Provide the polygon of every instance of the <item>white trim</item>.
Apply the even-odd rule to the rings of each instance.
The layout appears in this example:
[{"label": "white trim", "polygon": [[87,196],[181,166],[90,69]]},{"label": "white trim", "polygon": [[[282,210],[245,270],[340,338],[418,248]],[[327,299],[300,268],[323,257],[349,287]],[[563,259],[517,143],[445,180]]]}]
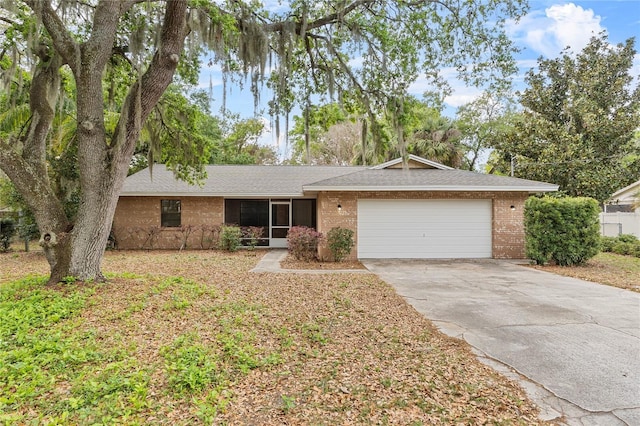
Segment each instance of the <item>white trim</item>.
[{"label": "white trim", "polygon": [[[436,169],[445,170],[453,170],[454,168],[447,166],[437,162],[425,159],[416,155],[410,154],[408,159],[422,164],[427,165]],[[402,158],[397,158],[386,162],[369,168],[377,170],[384,169],[402,163]]]},{"label": "white trim", "polygon": [[254,198],[258,199],[263,198],[308,198],[304,193],[288,194],[273,194],[269,193],[265,194],[247,193],[220,193],[198,192],[199,193],[191,192],[121,192],[118,196],[125,197],[137,196],[154,197],[211,197],[234,198]]},{"label": "white trim", "polygon": [[[277,238],[273,237],[273,229],[285,229],[290,230],[292,226],[292,200],[290,197],[288,201],[280,201],[282,200],[274,201],[269,199],[269,247],[276,248],[287,248],[287,238]],[[288,205],[288,225],[273,225],[273,205]]]},{"label": "white trim", "polygon": [[349,192],[372,191],[451,191],[474,192],[526,192],[533,193],[558,191],[558,185],[538,186],[468,186],[438,185],[426,186],[387,186],[383,185],[369,186],[312,186],[303,186],[304,192],[311,191],[317,192],[322,191],[330,192],[331,191]]},{"label": "white trim", "polygon": [[640,180],[633,183],[619,190],[612,194],[608,201],[610,203],[614,203],[617,201],[633,202],[634,198],[635,191],[640,190]]}]

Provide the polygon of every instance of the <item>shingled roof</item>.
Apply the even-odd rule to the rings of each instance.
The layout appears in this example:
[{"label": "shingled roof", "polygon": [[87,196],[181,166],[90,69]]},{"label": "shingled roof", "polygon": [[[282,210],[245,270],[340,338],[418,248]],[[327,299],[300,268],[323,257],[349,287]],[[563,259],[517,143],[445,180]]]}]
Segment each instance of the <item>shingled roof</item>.
[{"label": "shingled roof", "polygon": [[443,170],[439,169],[386,169],[380,170],[368,169],[355,173],[331,178],[303,186],[305,191],[370,191],[374,190],[383,191],[507,191],[548,192],[557,190],[559,186],[546,183],[535,181],[454,169]]},{"label": "shingled roof", "polygon": [[303,196],[303,185],[364,170],[365,167],[319,166],[283,166],[249,165],[211,165],[205,166],[207,177],[201,185],[191,185],[176,178],[173,172],[169,170],[163,165],[154,165],[152,175],[148,168],[128,177],[121,192],[120,196],[235,196],[252,197],[256,196],[267,197],[298,197]]},{"label": "shingled roof", "polygon": [[[555,191],[559,186],[541,182],[453,169],[443,166],[439,168],[417,168],[407,169],[397,168],[326,166],[269,166],[247,165],[210,165],[205,167],[207,177],[201,185],[191,185],[176,178],[173,173],[163,165],[154,165],[152,176],[148,168],[127,178],[120,196],[211,196],[234,197],[301,197],[308,193],[323,191],[514,191],[534,193]],[[397,166],[397,162],[391,161],[384,165]]]}]

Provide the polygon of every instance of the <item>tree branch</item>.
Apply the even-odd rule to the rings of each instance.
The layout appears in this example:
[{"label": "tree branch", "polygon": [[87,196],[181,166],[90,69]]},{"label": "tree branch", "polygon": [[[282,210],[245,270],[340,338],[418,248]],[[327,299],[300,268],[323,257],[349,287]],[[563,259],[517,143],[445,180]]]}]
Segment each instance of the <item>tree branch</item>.
[{"label": "tree branch", "polygon": [[157,103],[168,86],[171,82],[178,64],[188,30],[186,18],[187,0],[167,0],[164,19],[161,30],[159,46],[145,73],[133,84],[125,102],[122,113],[114,134],[114,143],[112,147],[115,162],[124,161],[128,162],[134,150],[143,124],[153,108]]},{"label": "tree branch", "polygon": [[32,9],[37,18],[43,22],[53,42],[55,48],[74,71],[78,71],[80,66],[80,51],[79,46],[75,41],[60,18],[52,7],[49,0],[26,0],[26,4]]}]

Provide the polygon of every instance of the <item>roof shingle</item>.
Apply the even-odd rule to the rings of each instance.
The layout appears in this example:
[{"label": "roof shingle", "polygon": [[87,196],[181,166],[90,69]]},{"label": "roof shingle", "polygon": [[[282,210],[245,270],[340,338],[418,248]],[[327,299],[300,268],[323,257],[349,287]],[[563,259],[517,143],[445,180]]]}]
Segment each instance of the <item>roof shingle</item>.
[{"label": "roof shingle", "polygon": [[153,179],[148,168],[128,177],[121,192],[121,196],[214,196],[237,197],[301,197],[305,192],[334,191],[507,191],[542,192],[554,191],[558,189],[557,185],[534,181],[453,169],[448,170],[432,169],[369,169],[365,167],[325,166],[268,166],[246,165],[210,165],[205,167],[207,177],[201,186],[188,184],[175,178],[174,174],[163,165],[155,165],[153,169]]}]

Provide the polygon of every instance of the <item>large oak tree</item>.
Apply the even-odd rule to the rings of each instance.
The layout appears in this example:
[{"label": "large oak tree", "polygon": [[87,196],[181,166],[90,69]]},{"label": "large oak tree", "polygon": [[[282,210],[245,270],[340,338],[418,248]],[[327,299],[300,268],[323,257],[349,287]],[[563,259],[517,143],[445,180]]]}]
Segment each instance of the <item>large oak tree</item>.
[{"label": "large oak tree", "polygon": [[[82,280],[102,278],[100,265],[119,194],[144,125],[178,71],[196,76],[200,59],[207,56],[229,76],[247,76],[256,98],[264,84],[274,92],[271,113],[286,115],[296,103],[304,104],[317,95],[352,93],[366,115],[373,117],[377,109],[400,104],[408,86],[420,75],[428,76],[438,89],[437,71],[442,67],[455,67],[467,83],[484,84],[506,78],[514,69],[512,46],[503,33],[504,21],[524,14],[526,0],[461,2],[457,0],[327,0],[281,2],[286,6],[279,11],[265,9],[260,2],[239,0],[26,0],[0,2],[0,18],[4,89],[10,95],[22,89],[21,69],[30,67],[32,75],[28,88],[29,118],[17,132],[0,140],[0,168],[6,173],[33,212],[42,233],[41,241],[51,268],[51,282],[70,275]],[[79,182],[79,207],[74,219],[68,217],[50,182],[47,157],[53,123],[62,102],[74,102],[75,136]],[[112,130],[105,120],[109,111],[117,111],[117,121]],[[71,96],[62,89],[74,86]]]},{"label": "large oak tree", "polygon": [[591,196],[602,203],[615,191],[637,180],[640,173],[640,141],[633,136],[640,123],[640,84],[632,75],[633,60],[636,53],[633,38],[614,46],[609,44],[605,34],[592,38],[589,44],[580,52],[565,51],[556,59],[539,59],[538,69],[529,71],[525,80],[528,85],[519,98],[524,111],[509,117],[511,123],[498,138],[498,155],[494,156],[494,164],[502,173],[507,173],[511,157],[515,159],[515,176],[555,183],[570,196]]}]

